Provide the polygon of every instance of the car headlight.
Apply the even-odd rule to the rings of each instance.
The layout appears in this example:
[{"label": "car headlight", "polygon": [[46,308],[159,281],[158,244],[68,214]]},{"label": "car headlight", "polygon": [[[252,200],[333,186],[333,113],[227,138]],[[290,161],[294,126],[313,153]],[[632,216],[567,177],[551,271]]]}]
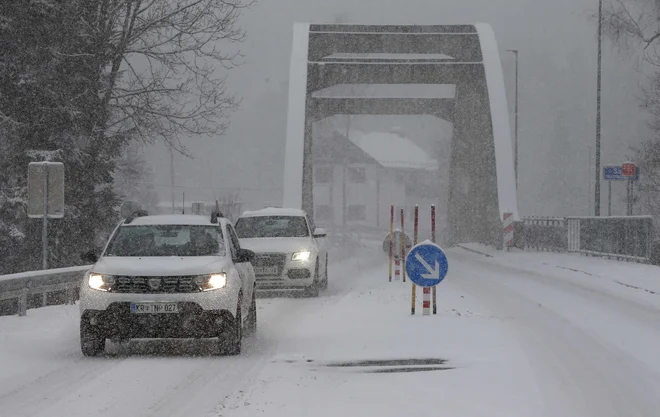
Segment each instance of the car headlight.
[{"label": "car headlight", "polygon": [[202,291],[208,291],[220,289],[225,287],[227,283],[227,276],[224,272],[222,273],[216,273],[205,275],[201,275],[195,278],[195,283],[199,286]]},{"label": "car headlight", "polygon": [[88,277],[88,284],[90,288],[101,291],[110,291],[115,283],[115,277],[111,275],[97,273],[91,272]]},{"label": "car headlight", "polygon": [[292,261],[306,261],[310,259],[311,253],[310,251],[300,251],[302,252],[297,252],[292,255]]}]

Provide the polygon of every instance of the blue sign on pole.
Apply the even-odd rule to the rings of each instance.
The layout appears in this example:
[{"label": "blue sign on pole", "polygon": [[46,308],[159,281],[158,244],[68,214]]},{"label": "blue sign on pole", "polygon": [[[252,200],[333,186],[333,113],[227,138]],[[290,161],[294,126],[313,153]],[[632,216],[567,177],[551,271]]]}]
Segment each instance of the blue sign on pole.
[{"label": "blue sign on pole", "polygon": [[640,171],[638,166],[635,167],[635,176],[631,178],[632,177],[627,177],[623,175],[623,170],[622,166],[615,166],[609,165],[611,166],[603,166],[603,179],[607,181],[626,181],[631,179],[635,181],[639,180]]},{"label": "blue sign on pole", "polygon": [[433,287],[440,283],[446,277],[448,270],[448,263],[446,255],[439,246],[428,240],[411,248],[406,258],[406,272],[413,283],[421,287]]}]

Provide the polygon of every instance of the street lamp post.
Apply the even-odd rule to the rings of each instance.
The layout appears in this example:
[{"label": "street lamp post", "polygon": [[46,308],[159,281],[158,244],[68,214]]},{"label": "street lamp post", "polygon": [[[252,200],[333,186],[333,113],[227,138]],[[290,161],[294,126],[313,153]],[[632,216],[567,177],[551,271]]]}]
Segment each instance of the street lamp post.
[{"label": "street lamp post", "polygon": [[595,216],[600,216],[600,175],[601,153],[601,99],[602,65],[602,33],[603,11],[603,0],[599,0],[598,25],[598,51],[597,74],[597,98],[596,121],[596,136],[595,159],[595,179],[594,212]]},{"label": "street lamp post", "polygon": [[512,49],[507,51],[514,53],[515,57],[515,98],[514,135],[514,166],[516,189],[518,186],[518,130],[519,108],[519,51]]}]

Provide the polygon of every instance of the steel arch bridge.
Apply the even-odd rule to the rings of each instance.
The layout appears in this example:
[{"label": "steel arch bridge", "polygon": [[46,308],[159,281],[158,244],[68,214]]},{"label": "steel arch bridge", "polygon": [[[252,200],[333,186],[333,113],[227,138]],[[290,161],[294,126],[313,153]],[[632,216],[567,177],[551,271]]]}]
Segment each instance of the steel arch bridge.
[{"label": "steel arch bridge", "polygon": [[[508,212],[519,220],[512,150],[511,132],[501,63],[493,30],[489,24],[429,26],[306,24],[294,24],[290,74],[283,202],[285,206],[301,208],[313,214],[312,123],[337,114],[406,115],[430,115],[452,122],[454,127],[450,156],[448,208],[444,244],[474,242],[502,245],[502,215]],[[321,92],[334,86],[347,84],[408,85],[429,85],[438,84],[455,86],[453,97],[433,96],[404,97],[381,95],[375,97],[329,96]]]}]

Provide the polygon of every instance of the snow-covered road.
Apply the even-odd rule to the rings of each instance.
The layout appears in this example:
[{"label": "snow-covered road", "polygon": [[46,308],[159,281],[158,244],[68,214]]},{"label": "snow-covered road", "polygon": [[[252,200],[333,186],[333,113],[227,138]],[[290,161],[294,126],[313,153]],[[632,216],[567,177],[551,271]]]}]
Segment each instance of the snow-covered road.
[{"label": "snow-covered road", "polygon": [[[617,284],[592,272],[610,262],[592,258],[586,268],[577,269],[573,258],[538,259],[532,254],[504,254],[489,258],[457,248],[449,250],[450,273],[438,290],[438,316],[409,316],[410,283],[387,282],[387,260],[377,246],[331,267],[331,288],[318,299],[259,299],[259,327],[257,335],[247,340],[241,357],[218,357],[203,355],[208,345],[196,343],[151,341],[111,347],[109,357],[88,359],[79,354],[77,307],[61,306],[30,310],[27,317],[0,317],[0,416],[60,417],[95,416],[213,416],[248,417],[260,415],[278,417],[373,416],[530,417],[544,416],[581,417],[657,417],[660,413],[660,295]],[[630,265],[629,274],[654,273],[653,267]]]}]

